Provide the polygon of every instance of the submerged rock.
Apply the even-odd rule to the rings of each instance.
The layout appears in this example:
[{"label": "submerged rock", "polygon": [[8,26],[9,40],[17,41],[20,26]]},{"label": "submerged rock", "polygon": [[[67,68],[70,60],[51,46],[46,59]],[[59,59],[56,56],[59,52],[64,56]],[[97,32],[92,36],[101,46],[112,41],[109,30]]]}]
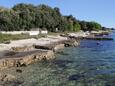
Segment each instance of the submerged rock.
[{"label": "submerged rock", "polygon": [[57,65],[62,68],[65,68],[67,64],[72,63],[73,63],[73,61],[67,60],[56,60],[52,62],[56,65]]},{"label": "submerged rock", "polygon": [[70,81],[76,80],[80,80],[78,79],[84,78],[84,75],[79,74],[76,74],[69,76],[69,78]]},{"label": "submerged rock", "polygon": [[21,73],[22,73],[22,70],[20,69],[16,69],[16,72]]},{"label": "submerged rock", "polygon": [[66,53],[62,51],[58,51],[57,54],[64,55],[69,55],[69,53]]},{"label": "submerged rock", "polygon": [[4,82],[9,81],[15,80],[16,78],[16,77],[10,74],[0,74],[0,81]]},{"label": "submerged rock", "polygon": [[25,82],[23,81],[15,80],[13,81],[8,81],[1,83],[0,82],[0,86],[23,86],[21,85]]}]

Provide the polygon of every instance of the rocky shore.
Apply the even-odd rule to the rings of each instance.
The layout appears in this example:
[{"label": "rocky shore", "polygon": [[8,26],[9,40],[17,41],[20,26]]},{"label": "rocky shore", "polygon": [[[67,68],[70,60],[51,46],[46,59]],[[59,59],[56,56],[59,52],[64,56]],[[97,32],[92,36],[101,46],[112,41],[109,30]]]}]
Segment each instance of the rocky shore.
[{"label": "rocky shore", "polygon": [[21,40],[13,41],[12,40],[10,44],[0,44],[0,85],[3,85],[7,86],[12,85],[10,86],[15,85],[20,82],[14,82],[17,80],[17,76],[14,75],[9,73],[3,72],[4,71],[8,69],[13,68],[15,69],[15,71],[20,73],[23,72],[20,68],[26,67],[27,66],[33,63],[37,62],[50,60],[55,58],[55,53],[59,51],[65,47],[76,46],[80,45],[79,44],[79,41],[77,40],[66,37],[58,36],[48,36],[47,38],[33,39],[27,39]]},{"label": "rocky shore", "polygon": [[[19,69],[22,67],[25,67],[33,63],[38,62],[43,60],[45,61],[50,60],[55,58],[55,56],[54,54],[64,48],[64,47],[77,46],[80,44],[80,39],[78,38],[89,37],[90,35],[92,34],[90,34],[86,32],[87,33],[83,33],[79,32],[81,33],[72,33],[67,35],[69,36],[47,36],[46,38],[34,39],[35,38],[29,39],[19,40],[15,41],[11,41],[11,43],[9,44],[0,44],[0,72],[1,70],[0,75],[0,85],[4,85],[7,82],[11,81],[15,81],[17,78],[16,76],[8,73],[9,74],[2,72],[2,70],[7,68],[7,69],[11,67],[15,69],[15,71],[20,73],[23,71]],[[9,86],[9,84],[7,85]]]},{"label": "rocky shore", "polygon": [[4,57],[0,56],[0,69],[2,69],[10,67],[19,67],[26,66],[34,62],[39,61],[43,59],[47,60],[52,59],[54,58],[54,54],[53,51],[49,50],[31,50],[33,51],[19,52],[10,52],[12,51],[4,53]]},{"label": "rocky shore", "polygon": [[[20,65],[25,64],[25,65],[30,64],[34,62],[34,59],[36,62],[36,58],[38,60],[46,58],[44,59],[47,59],[52,58],[54,53],[65,47],[76,46],[78,46],[80,44],[79,41],[81,38],[88,39],[88,38],[92,39],[96,39],[95,35],[96,33],[100,34],[104,32],[103,31],[97,32],[96,31],[94,35],[93,33],[95,32],[91,33],[93,32],[89,33],[90,32],[84,32],[80,31],[82,32],[72,33],[68,33],[67,36],[61,35],[61,36],[59,35],[55,36],[49,35],[48,34],[46,38],[41,38],[37,39],[31,38],[32,39],[27,39],[12,41],[8,44],[0,44],[0,69],[7,67],[11,67],[15,66],[19,63]],[[48,58],[47,56],[48,53]],[[99,37],[98,39],[100,39]],[[43,54],[45,55],[42,55]]]},{"label": "rocky shore", "polygon": [[[23,65],[27,65],[32,63],[36,61],[39,61],[43,59],[49,60],[47,59],[53,59],[54,57],[54,53],[60,51],[58,50],[65,48],[63,47],[78,46],[80,44],[79,41],[82,38],[88,39],[90,36],[90,39],[96,39],[95,36],[96,33],[100,34],[104,33],[103,31],[97,32],[96,31],[94,35],[93,33],[95,32],[91,33],[93,32],[89,33],[90,32],[84,32],[80,31],[82,32],[72,33],[68,33],[67,36],[63,35],[60,36],[60,35],[55,36],[49,35],[48,34],[46,38],[33,39],[35,38],[27,39],[12,41],[8,44],[0,44],[0,69],[2,69],[10,67],[19,67]],[[98,39],[100,39],[99,37]],[[92,36],[93,35],[93,38]]]},{"label": "rocky shore", "polygon": [[30,64],[38,61],[45,60],[54,59],[55,57],[54,58],[54,53],[59,51],[59,50],[64,48],[65,47],[74,46],[78,46],[79,44],[79,42],[77,40],[71,39],[67,37],[55,36],[48,36],[47,38],[33,39],[27,39],[21,40],[13,41],[12,40],[10,44],[0,44],[0,51],[1,49],[0,56],[0,69],[2,69],[12,67],[17,67],[26,66]]}]

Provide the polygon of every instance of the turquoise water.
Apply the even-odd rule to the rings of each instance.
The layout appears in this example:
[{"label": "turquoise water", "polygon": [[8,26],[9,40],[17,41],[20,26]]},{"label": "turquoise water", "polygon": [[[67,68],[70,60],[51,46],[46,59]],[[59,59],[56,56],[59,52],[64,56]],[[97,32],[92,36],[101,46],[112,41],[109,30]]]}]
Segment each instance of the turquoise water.
[{"label": "turquoise water", "polygon": [[[82,42],[81,40],[81,45],[77,47],[72,47],[66,48],[58,53],[56,55],[56,59],[55,59],[51,61],[45,61],[38,63],[33,64],[26,67],[20,68],[22,71],[22,73],[20,73],[16,72],[15,68],[7,69],[6,73],[10,73],[17,76],[17,80],[13,82],[9,82],[9,84],[16,85],[16,86],[20,85],[25,86],[115,86],[115,41],[99,41],[83,40]],[[108,36],[115,38],[115,33],[113,33]],[[96,44],[99,43],[99,45]]]}]

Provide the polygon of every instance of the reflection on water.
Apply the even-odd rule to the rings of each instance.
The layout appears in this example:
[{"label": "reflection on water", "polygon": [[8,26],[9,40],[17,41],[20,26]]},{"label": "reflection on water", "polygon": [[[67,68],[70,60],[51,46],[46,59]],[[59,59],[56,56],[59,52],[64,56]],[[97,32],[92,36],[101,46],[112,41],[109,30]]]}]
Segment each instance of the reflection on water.
[{"label": "reflection on water", "polygon": [[[17,76],[17,83],[22,85],[23,86],[115,86],[115,41],[88,41],[86,40],[82,41],[80,46],[78,47],[65,48],[62,52],[56,54],[56,59],[55,59],[51,61],[36,63],[32,65],[25,67],[19,69],[23,71],[20,74],[18,71],[17,73],[15,68],[7,69],[6,73],[7,72]],[[113,33],[111,36],[115,37]],[[99,42],[99,45],[97,45],[97,42]],[[14,83],[13,81],[12,83]]]}]

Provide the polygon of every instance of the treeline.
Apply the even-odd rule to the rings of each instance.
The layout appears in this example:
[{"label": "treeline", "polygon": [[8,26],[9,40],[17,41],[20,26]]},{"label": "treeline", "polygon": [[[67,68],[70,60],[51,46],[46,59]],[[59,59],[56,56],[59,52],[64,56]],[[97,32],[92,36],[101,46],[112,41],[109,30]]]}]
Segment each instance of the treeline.
[{"label": "treeline", "polygon": [[85,31],[98,30],[102,29],[102,27],[99,23],[93,22],[89,22],[77,20],[76,18],[71,15],[67,16],[63,16],[60,12],[60,9],[56,7],[54,8],[49,7],[49,6],[41,4],[43,5],[41,5],[35,6],[31,4],[27,4],[21,3],[16,5],[10,9],[2,8],[0,8],[0,30],[3,31],[12,31],[27,30],[31,30],[33,28],[39,28],[43,29],[45,28],[49,31],[53,32],[57,31],[61,32],[66,31],[76,31],[83,30]]}]

